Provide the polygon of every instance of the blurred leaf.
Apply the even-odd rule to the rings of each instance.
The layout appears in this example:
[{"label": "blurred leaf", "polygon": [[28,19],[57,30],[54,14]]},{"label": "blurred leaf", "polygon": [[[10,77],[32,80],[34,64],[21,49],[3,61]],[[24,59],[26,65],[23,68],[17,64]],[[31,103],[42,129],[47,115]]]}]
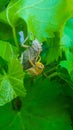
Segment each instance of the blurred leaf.
[{"label": "blurred leaf", "polygon": [[73,80],[72,71],[73,73],[73,18],[72,18],[68,20],[64,28],[64,30],[61,41],[62,49],[64,50],[66,58],[66,60],[61,61],[60,64],[61,66],[67,69],[68,73],[69,73],[72,80]]},{"label": "blurred leaf", "polygon": [[8,70],[8,62],[1,57],[0,58],[0,73],[3,74],[3,68],[6,73]]},{"label": "blurred leaf", "polygon": [[14,55],[14,54],[13,50],[12,45],[11,46],[8,42],[0,41],[0,55],[4,60],[9,61],[11,57],[15,56]]},{"label": "blurred leaf", "polygon": [[[59,32],[54,32],[54,37],[52,38],[47,39],[47,47],[48,45],[47,53],[45,58],[46,60],[46,64],[52,63],[52,62],[56,60],[57,61],[59,56],[61,55],[60,44],[60,36]],[[44,53],[46,53],[45,51]]]},{"label": "blurred leaf", "polygon": [[0,0],[0,12],[4,10],[7,6],[9,4],[10,0]]},{"label": "blurred leaf", "polygon": [[13,33],[12,34],[12,29],[8,24],[1,22],[0,23],[0,40],[2,41],[11,42],[9,43],[14,44]]},{"label": "blurred leaf", "polygon": [[61,61],[60,65],[63,67],[64,67],[68,70],[69,74],[70,74],[70,73],[73,69],[73,54],[67,51],[66,58],[68,59],[64,61]]},{"label": "blurred leaf", "polygon": [[61,42],[62,47],[65,52],[65,54],[68,50],[73,53],[73,18],[71,18],[66,22],[63,32]]},{"label": "blurred leaf", "polygon": [[[66,101],[64,96],[63,98],[62,92],[61,85],[55,82],[50,82],[48,79],[44,80],[39,80],[39,79],[33,83],[32,86],[28,86],[28,88],[31,87],[31,90],[28,89],[27,95],[26,96],[24,100],[22,97],[22,108],[20,112],[16,113],[12,111],[11,114],[10,114],[11,109],[10,108],[12,107],[8,107],[8,105],[5,106],[1,109],[0,107],[0,113],[1,111],[2,118],[0,126],[3,130],[15,130],[17,128],[19,130],[23,129],[28,130],[56,130],[73,130],[71,126],[71,121],[69,116],[66,110],[66,105],[67,107]],[[8,116],[5,116],[6,111],[7,111]],[[6,124],[6,126],[4,129],[4,124]],[[4,110],[4,113],[2,113],[2,110]],[[5,117],[5,119],[3,121],[4,115]],[[11,115],[11,119],[10,121],[10,116]],[[27,88],[27,83],[26,86]]]},{"label": "blurred leaf", "polygon": [[71,78],[72,82],[73,80],[73,68],[70,74]]}]

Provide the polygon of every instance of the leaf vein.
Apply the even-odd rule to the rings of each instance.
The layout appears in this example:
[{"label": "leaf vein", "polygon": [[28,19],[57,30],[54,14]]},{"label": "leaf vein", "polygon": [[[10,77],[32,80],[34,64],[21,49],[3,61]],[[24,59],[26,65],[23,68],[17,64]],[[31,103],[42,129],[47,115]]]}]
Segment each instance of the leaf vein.
[{"label": "leaf vein", "polygon": [[35,2],[35,3],[29,6],[26,6],[22,8],[15,13],[15,16],[17,14],[24,9],[32,8],[34,6],[44,1],[45,0],[40,0],[39,2]]}]

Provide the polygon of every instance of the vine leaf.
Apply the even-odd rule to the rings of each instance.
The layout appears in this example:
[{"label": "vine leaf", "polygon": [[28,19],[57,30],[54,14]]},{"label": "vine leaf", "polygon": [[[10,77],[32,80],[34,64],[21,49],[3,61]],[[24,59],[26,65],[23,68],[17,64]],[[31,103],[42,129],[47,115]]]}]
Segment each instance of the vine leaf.
[{"label": "vine leaf", "polygon": [[23,81],[24,75],[23,68],[22,70],[22,65],[21,65],[19,60],[15,58],[15,59],[10,60],[9,64],[8,68],[9,66],[8,72],[8,76],[10,81],[12,85],[14,90],[15,90],[17,94],[21,96],[25,96],[26,91],[25,90]]},{"label": "vine leaf", "polygon": [[73,18],[72,18],[68,20],[65,26],[64,31],[62,35],[61,43],[62,47],[63,51],[64,49],[66,59],[60,62],[60,65],[65,68],[66,68],[73,82]]},{"label": "vine leaf", "polygon": [[[47,79],[39,79],[34,82],[36,83],[30,84],[26,80],[26,87],[28,90],[27,94],[25,98],[21,98],[22,104],[22,108],[20,112],[16,112],[16,114],[13,109],[10,108],[8,104],[0,108],[0,115],[2,115],[2,119],[0,124],[0,128],[4,128],[4,124],[7,124],[4,130],[6,129],[9,130],[16,130],[16,127],[19,130],[26,130],[24,129],[31,130],[56,130],[54,129],[63,130],[73,130],[71,124],[70,116],[69,115],[67,111],[66,106],[69,105],[65,102],[66,100],[64,95],[63,97],[62,91],[61,84],[58,84],[60,83],[54,81],[52,82],[51,82]],[[30,86],[32,84],[31,88],[30,90]],[[27,83],[28,84],[30,85],[28,87]],[[10,111],[13,110],[12,112]],[[7,114],[8,116],[5,115]],[[4,109],[4,113],[3,111]],[[11,118],[10,116],[11,114]],[[4,118],[5,117],[7,118]]]},{"label": "vine leaf", "polygon": [[0,75],[0,106],[1,106],[9,102],[13,99],[18,96],[25,96],[26,95],[26,91],[24,87],[23,81],[24,75],[24,71],[23,73],[22,67],[20,63],[17,59],[11,59],[10,64],[8,66],[8,73],[4,73],[4,75]]},{"label": "vine leaf", "polygon": [[[16,97],[16,95],[12,87],[12,86],[8,80],[4,77],[3,78],[1,81],[0,86],[0,106],[4,105],[9,102],[14,98]],[[1,76],[0,75],[0,77],[1,77]]]},{"label": "vine leaf", "polygon": [[20,0],[11,0],[11,1],[8,6],[6,10],[0,14],[0,19],[2,19],[6,22],[12,27],[16,25],[19,22],[17,22],[20,18],[24,19],[25,22],[26,20],[27,26],[29,31],[36,35],[38,39],[43,40],[45,40],[46,37],[51,37],[53,36],[53,32],[58,31],[62,26],[68,18],[69,17],[71,16],[73,9],[72,4],[73,6],[73,4],[72,0],[70,0],[68,3],[68,0],[58,0],[60,1],[56,0],[52,1],[53,0],[39,0],[41,1],[33,0],[29,0],[31,1],[27,0],[28,1],[23,0],[22,1]]},{"label": "vine leaf", "polygon": [[1,41],[0,39],[0,55],[4,60],[9,61],[11,57],[15,56],[14,55],[14,52],[12,46],[12,45],[7,42]]},{"label": "vine leaf", "polygon": [[14,49],[13,46],[6,42],[1,41],[0,44],[0,57],[4,60],[6,60],[8,64],[7,63],[8,67],[8,70],[5,72],[4,68],[1,68],[3,73],[4,74],[0,74],[0,105],[3,105],[10,101],[17,96],[25,96],[26,92],[26,90],[25,90],[23,81],[24,77],[24,73],[22,67],[21,63],[20,65],[20,60],[16,58],[16,56],[14,52],[15,51],[15,47]]}]

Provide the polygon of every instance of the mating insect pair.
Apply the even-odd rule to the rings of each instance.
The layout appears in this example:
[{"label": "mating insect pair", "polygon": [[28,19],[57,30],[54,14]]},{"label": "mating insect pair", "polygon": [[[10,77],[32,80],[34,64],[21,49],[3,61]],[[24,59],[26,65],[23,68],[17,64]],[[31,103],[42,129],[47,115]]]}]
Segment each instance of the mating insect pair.
[{"label": "mating insect pair", "polygon": [[[22,44],[23,47],[28,48],[22,53],[21,58],[22,63],[23,67],[23,70],[27,70],[31,75],[37,76],[42,73],[43,69],[44,69],[44,65],[39,61],[41,61],[40,54],[42,50],[42,44],[36,39],[35,39],[31,42],[31,46],[29,46]],[[24,42],[28,39],[26,38]]]}]

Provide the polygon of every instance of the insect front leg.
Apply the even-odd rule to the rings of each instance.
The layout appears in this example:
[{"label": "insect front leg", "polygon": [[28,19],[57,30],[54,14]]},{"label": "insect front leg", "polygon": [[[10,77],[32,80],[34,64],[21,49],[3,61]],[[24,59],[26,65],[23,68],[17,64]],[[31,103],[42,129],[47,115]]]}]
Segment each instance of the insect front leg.
[{"label": "insect front leg", "polygon": [[34,67],[34,65],[31,59],[29,59],[29,63]]},{"label": "insect front leg", "polygon": [[40,62],[41,60],[41,59],[40,55],[37,55],[36,59],[36,63],[37,61]]},{"label": "insect front leg", "polygon": [[24,41],[24,42],[21,43],[21,46],[25,48],[26,48],[30,47],[28,45],[24,45],[24,43],[28,40],[28,36],[27,36]]}]

